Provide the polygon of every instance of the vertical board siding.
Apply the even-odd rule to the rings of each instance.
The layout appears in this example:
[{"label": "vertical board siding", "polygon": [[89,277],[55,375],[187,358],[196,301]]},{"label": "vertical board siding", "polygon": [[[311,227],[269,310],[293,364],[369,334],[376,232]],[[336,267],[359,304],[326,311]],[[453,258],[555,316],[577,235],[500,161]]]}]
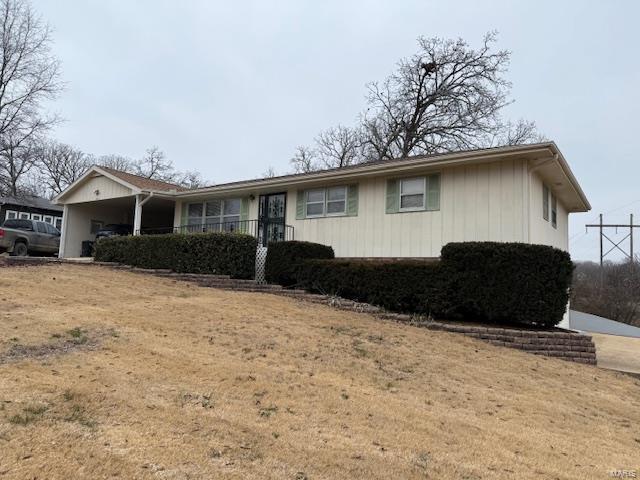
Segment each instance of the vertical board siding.
[{"label": "vertical board siding", "polygon": [[440,210],[386,214],[386,177],[364,179],[359,182],[359,201],[358,216],[333,217],[295,220],[296,189],[289,189],[288,194],[287,223],[294,226],[296,239],[332,245],[338,257],[438,257],[442,247],[447,243],[457,241],[527,241],[525,235],[528,219],[523,214],[526,203],[524,198],[527,172],[526,161],[514,160],[493,163],[446,168],[439,171],[441,175],[441,185]]},{"label": "vertical board siding", "polygon": [[[83,184],[77,187],[76,190],[70,193],[65,200],[66,204],[80,203],[129,196],[133,194],[132,190],[104,176],[100,176],[89,179]],[[95,193],[98,190],[99,194]]]}]

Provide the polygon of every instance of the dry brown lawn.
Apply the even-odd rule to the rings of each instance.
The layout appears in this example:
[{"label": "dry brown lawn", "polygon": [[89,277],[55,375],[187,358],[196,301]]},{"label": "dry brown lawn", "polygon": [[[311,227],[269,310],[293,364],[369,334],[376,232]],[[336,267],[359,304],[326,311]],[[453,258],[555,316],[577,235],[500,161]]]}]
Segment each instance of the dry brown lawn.
[{"label": "dry brown lawn", "polygon": [[202,288],[169,280],[89,266],[50,266],[0,269],[0,479],[148,479],[264,479],[390,478],[469,479],[559,479],[608,478],[610,470],[640,468],[640,380],[622,374],[496,347],[452,334],[435,332],[266,294],[238,293]]}]

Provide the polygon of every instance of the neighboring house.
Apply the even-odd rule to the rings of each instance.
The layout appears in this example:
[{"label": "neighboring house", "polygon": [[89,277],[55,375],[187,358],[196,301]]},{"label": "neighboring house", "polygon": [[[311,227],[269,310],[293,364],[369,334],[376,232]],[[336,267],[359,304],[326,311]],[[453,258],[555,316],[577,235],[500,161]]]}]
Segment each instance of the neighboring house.
[{"label": "neighboring house", "polygon": [[64,210],[61,206],[52,204],[48,199],[29,195],[17,197],[12,196],[0,197],[0,224],[7,219],[27,219],[41,221],[51,224],[60,230],[63,222],[62,215]]},{"label": "neighboring house", "polygon": [[92,240],[96,224],[127,223],[134,225],[134,233],[160,232],[240,231],[255,235],[263,247],[272,241],[295,239],[332,245],[338,257],[437,257],[445,243],[465,241],[494,241],[545,244],[568,250],[568,213],[590,211],[590,204],[555,142],[441,154],[367,163],[336,169],[237,182],[190,190],[121,172],[94,166],[53,201],[65,207],[61,255],[67,257],[79,256],[82,240]]}]

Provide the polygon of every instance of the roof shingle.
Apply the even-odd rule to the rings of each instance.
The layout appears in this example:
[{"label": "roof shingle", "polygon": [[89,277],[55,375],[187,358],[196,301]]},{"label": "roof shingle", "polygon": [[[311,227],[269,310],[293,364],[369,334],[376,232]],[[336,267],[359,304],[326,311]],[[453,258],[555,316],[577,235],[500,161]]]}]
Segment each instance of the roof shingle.
[{"label": "roof shingle", "polygon": [[99,168],[138,188],[143,190],[160,191],[183,191],[187,189],[178,185],[158,180],[152,179],[122,171],[100,166]]}]

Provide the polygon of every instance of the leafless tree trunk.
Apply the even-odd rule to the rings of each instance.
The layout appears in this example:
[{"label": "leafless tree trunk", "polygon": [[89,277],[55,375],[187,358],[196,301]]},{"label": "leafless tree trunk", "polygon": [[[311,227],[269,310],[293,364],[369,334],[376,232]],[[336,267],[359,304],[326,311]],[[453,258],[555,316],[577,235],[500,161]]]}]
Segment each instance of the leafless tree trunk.
[{"label": "leafless tree trunk", "polygon": [[3,182],[10,193],[18,193],[20,179],[34,166],[31,155],[36,138],[58,120],[55,116],[43,114],[43,103],[55,97],[62,88],[59,78],[59,61],[51,55],[50,46],[51,41],[49,28],[32,10],[27,0],[0,0],[0,54],[2,61],[0,68],[0,172]]}]

